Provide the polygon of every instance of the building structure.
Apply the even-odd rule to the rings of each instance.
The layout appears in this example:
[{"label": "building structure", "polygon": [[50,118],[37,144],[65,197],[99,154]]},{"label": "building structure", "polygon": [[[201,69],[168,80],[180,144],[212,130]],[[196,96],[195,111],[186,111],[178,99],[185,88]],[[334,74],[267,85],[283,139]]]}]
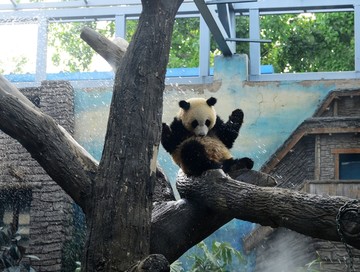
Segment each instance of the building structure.
[{"label": "building structure", "polygon": [[[73,221],[74,211],[73,201],[67,195],[48,175],[42,168],[17,141],[0,131],[0,226],[13,225],[18,231],[22,238],[20,242],[26,249],[28,253],[38,257],[41,261],[32,261],[32,265],[38,271],[61,271],[65,256],[64,252],[66,243],[72,238],[74,227]],[[20,91],[45,113],[52,117],[69,132],[74,133],[74,94],[72,86],[66,81],[44,81],[40,87],[23,89]]]},{"label": "building structure", "polygon": [[[360,195],[360,89],[338,90],[330,92],[318,108],[313,116],[300,124],[290,136],[262,167],[261,171],[268,173],[276,177],[279,183],[279,187],[302,191],[313,194],[319,194],[329,196],[344,196],[354,199],[359,199]],[[320,266],[320,271],[347,271],[348,261],[352,261],[358,270],[360,266],[360,261],[358,257],[350,260],[344,244],[340,242],[333,242],[314,239],[282,228],[276,229],[260,226],[244,238],[245,249],[249,251],[255,248],[257,249],[256,272],[276,271],[281,268],[285,271],[290,271],[296,267],[303,267],[307,264],[317,260],[316,265]],[[359,256],[360,251],[352,249],[354,255]]]}]

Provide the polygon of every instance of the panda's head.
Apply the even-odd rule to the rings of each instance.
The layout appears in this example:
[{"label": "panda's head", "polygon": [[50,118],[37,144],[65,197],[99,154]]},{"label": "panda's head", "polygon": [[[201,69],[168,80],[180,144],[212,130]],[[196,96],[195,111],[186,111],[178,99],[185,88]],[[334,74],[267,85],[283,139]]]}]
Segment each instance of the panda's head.
[{"label": "panda's head", "polygon": [[187,100],[183,100],[179,102],[180,110],[177,117],[182,123],[187,130],[193,133],[197,136],[206,136],[210,130],[214,127],[216,120],[216,113],[214,107],[217,100],[213,97],[207,99],[201,98],[192,98]]}]

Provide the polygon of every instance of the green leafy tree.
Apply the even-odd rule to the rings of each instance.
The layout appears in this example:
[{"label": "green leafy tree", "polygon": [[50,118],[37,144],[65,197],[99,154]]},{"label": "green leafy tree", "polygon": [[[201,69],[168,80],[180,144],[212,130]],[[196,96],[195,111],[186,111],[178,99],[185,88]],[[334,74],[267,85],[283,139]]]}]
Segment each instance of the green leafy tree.
[{"label": "green leafy tree", "polygon": [[[307,72],[330,71],[347,71],[354,70],[354,14],[350,12],[337,12],[333,13],[269,15],[261,17],[261,38],[272,39],[271,43],[262,44],[261,49],[262,64],[272,64],[276,72]],[[63,65],[69,72],[82,71],[88,71],[95,51],[90,48],[79,38],[78,34],[83,26],[89,26],[109,38],[113,37],[115,30],[114,22],[103,23],[101,28],[97,22],[78,23],[56,23],[50,24],[49,37],[49,45],[55,49],[52,59],[53,63],[58,66]],[[200,50],[199,43],[200,32],[199,25],[199,18],[177,18],[175,22],[168,67],[174,68],[181,67],[198,67]],[[236,37],[245,38],[249,37],[249,16],[236,16]],[[126,20],[126,40],[130,41],[136,29],[138,20]],[[249,43],[241,42],[236,45],[236,53],[249,54]],[[213,65],[213,58],[220,53],[213,38],[211,38],[210,65]]]},{"label": "green leafy tree", "polygon": [[[239,38],[249,38],[249,17],[247,16],[237,16],[236,19],[236,37]],[[249,43],[245,42],[238,42],[236,45],[236,52],[240,54],[245,54],[249,55]]]},{"label": "green leafy tree", "polygon": [[201,254],[193,254],[188,257],[194,261],[193,265],[190,272],[206,272],[210,271],[215,272],[237,271],[241,271],[245,270],[239,267],[234,267],[234,258],[237,259],[237,263],[246,264],[246,261],[240,251],[235,249],[228,243],[224,242],[220,242],[214,241],[212,245],[210,250],[205,243],[206,242],[201,242],[196,246],[201,250]]},{"label": "green leafy tree", "polygon": [[49,26],[49,33],[48,40],[49,46],[53,47],[54,52],[51,58],[54,65],[63,67],[65,71],[70,72],[89,71],[92,60],[95,53],[79,36],[82,28],[86,26],[90,27],[109,38],[113,36],[114,32],[114,22],[111,22],[104,24],[100,27],[98,22],[74,22],[70,23],[51,23]]},{"label": "green leafy tree", "polygon": [[[187,67],[199,67],[199,47],[200,27],[199,18],[177,18],[175,21],[171,45],[170,52],[168,67],[174,68]],[[132,36],[136,29],[137,25],[137,20],[127,20],[126,25],[126,40],[130,41]]]},{"label": "green leafy tree", "polygon": [[176,18],[174,26],[174,31],[171,46],[168,67],[199,67],[199,48],[200,26],[199,18]]},{"label": "green leafy tree", "polygon": [[263,16],[261,19],[261,37],[272,40],[272,43],[264,44],[261,51],[262,63],[267,64],[272,64],[277,72],[309,72],[354,70],[354,14],[346,12],[339,12],[335,13],[323,13],[311,14],[289,15],[275,15]]},{"label": "green leafy tree", "polygon": [[[21,235],[15,230],[14,224],[10,224],[9,226],[5,227],[0,227],[0,271],[7,272],[13,272],[22,271],[35,272],[35,269],[31,267],[28,260],[41,260],[37,256],[31,255],[25,255],[26,248],[18,244],[21,239]],[[25,258],[28,261],[24,261]]]}]

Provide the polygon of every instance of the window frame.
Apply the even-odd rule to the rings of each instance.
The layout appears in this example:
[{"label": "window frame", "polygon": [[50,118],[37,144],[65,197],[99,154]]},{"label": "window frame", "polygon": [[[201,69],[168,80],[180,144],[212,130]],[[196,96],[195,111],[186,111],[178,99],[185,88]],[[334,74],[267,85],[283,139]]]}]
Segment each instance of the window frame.
[{"label": "window frame", "polygon": [[334,174],[335,180],[340,180],[340,164],[339,166],[340,160],[340,155],[343,154],[360,154],[360,148],[339,148],[335,149],[332,149],[331,152],[334,156]]}]

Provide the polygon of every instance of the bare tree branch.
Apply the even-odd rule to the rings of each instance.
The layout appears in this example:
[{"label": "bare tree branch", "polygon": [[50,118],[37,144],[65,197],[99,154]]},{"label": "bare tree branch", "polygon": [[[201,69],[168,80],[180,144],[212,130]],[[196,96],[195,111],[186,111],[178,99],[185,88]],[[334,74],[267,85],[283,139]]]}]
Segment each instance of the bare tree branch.
[{"label": "bare tree branch", "polygon": [[[337,229],[336,217],[341,207],[351,199],[344,197],[327,197],[278,188],[266,188],[244,183],[233,179],[227,176],[220,170],[209,170],[202,176],[198,178],[189,178],[185,176],[178,177],[177,185],[178,191],[183,198],[200,201],[204,205],[215,212],[221,214],[225,214],[231,217],[260,224],[264,226],[279,227],[284,227],[306,235],[327,240],[340,241],[340,239]],[[348,243],[356,248],[360,248],[360,241],[359,224],[355,219],[351,224],[345,225],[345,233]]]},{"label": "bare tree branch", "polygon": [[63,127],[56,123],[54,119],[43,113],[33,105],[25,96],[19,95],[17,88],[7,81],[4,77],[0,76],[0,129],[15,139],[18,140],[31,155],[44,169],[54,181],[58,183],[74,200],[80,206],[86,211],[94,175],[97,169],[97,163],[72,137]]},{"label": "bare tree branch", "polygon": [[80,37],[91,47],[100,55],[111,65],[114,70],[119,66],[124,55],[127,49],[128,45],[127,41],[121,38],[117,38],[116,42],[111,41],[104,36],[93,30],[87,27],[84,27],[81,32]]},{"label": "bare tree branch", "polygon": [[[151,253],[156,253],[163,254],[168,259],[170,263],[176,260],[190,248],[198,243],[215,231],[234,218],[231,214],[219,212],[207,206],[203,203],[201,198],[195,199],[189,199],[183,198],[177,201],[171,201],[160,203],[155,203],[152,215],[151,244]],[[230,174],[243,180],[247,183],[267,187],[276,185],[275,180],[269,175],[259,172],[251,170],[239,170]]]}]

